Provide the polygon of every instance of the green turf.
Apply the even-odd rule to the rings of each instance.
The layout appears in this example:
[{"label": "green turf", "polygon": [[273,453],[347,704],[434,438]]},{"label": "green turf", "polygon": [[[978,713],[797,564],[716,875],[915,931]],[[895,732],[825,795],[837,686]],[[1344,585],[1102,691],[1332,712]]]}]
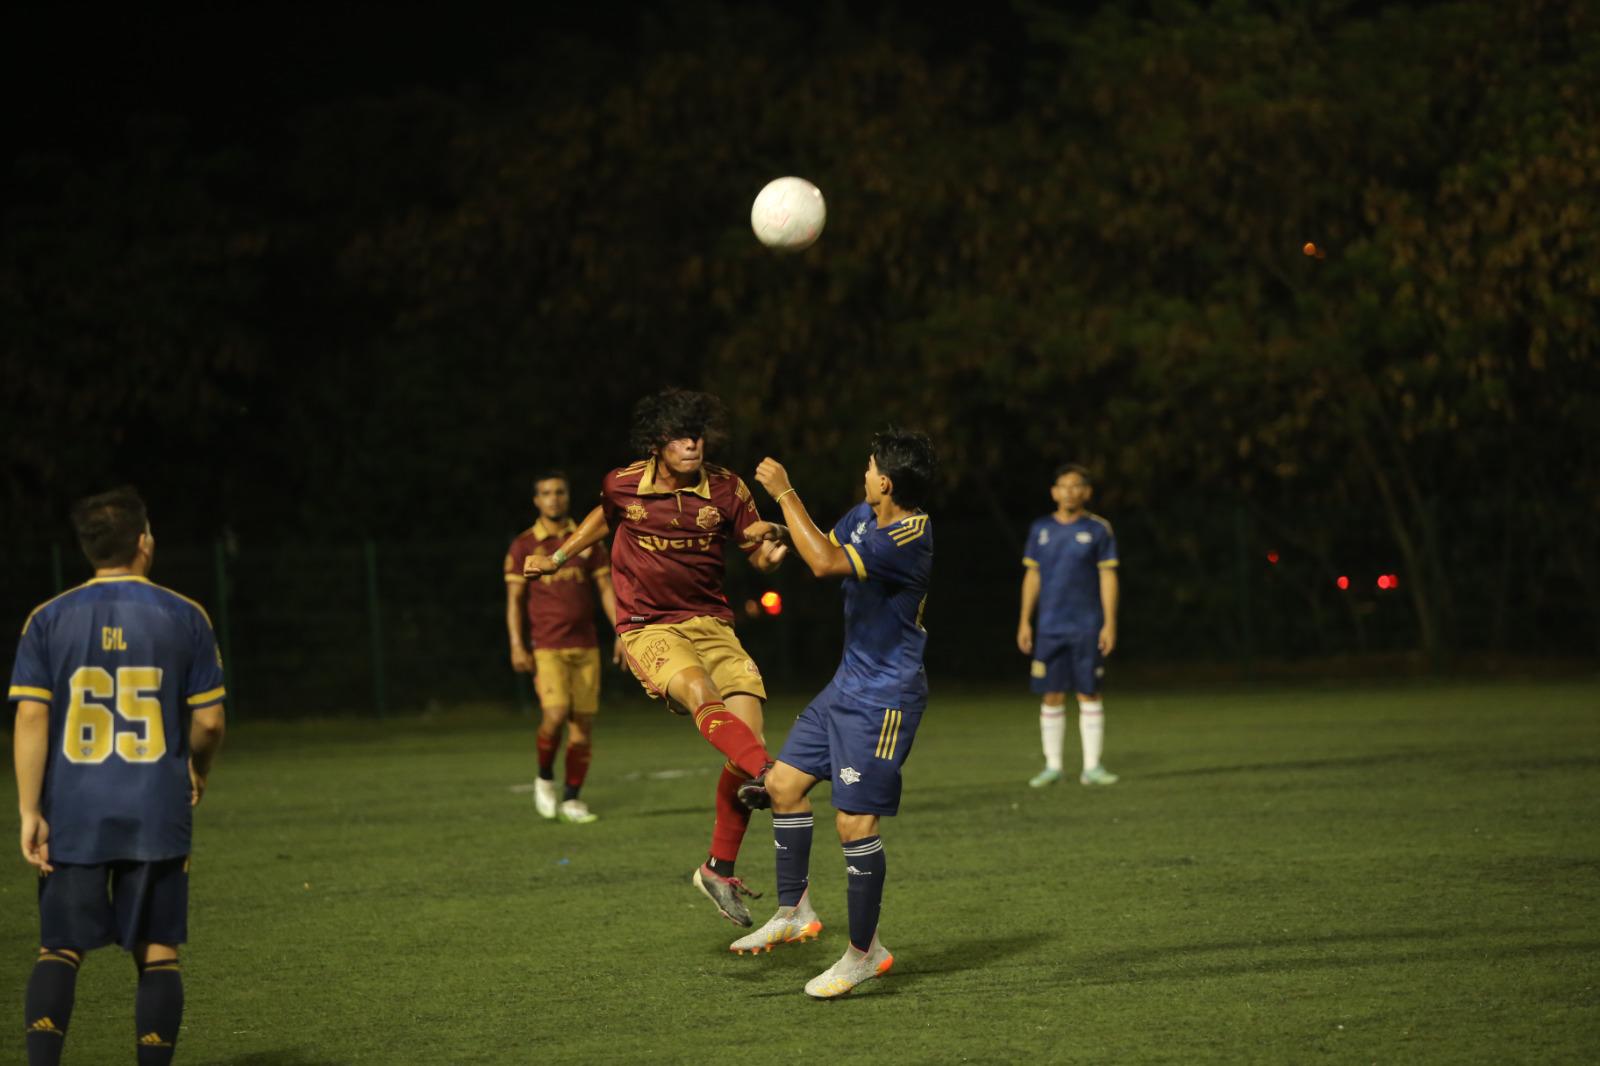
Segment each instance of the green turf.
[{"label": "green turf", "polygon": [[[1124,777],[1111,789],[1025,787],[1039,765],[1034,704],[1020,691],[938,696],[915,743],[901,817],[886,824],[890,884],[881,931],[898,958],[892,975],[837,1003],[811,1003],[799,989],[842,951],[846,923],[842,867],[821,787],[813,896],[827,927],[820,941],[752,959],[725,951],[735,933],[687,883],[707,841],[716,758],[686,723],[632,701],[603,715],[587,799],[603,820],[585,828],[542,822],[513,785],[530,781],[531,725],[506,713],[378,724],[249,724],[234,731],[199,819],[181,1061],[261,1066],[337,1063],[822,1062],[1544,1062],[1589,1059],[1600,1044],[1600,684],[1496,684],[1113,695],[1108,701],[1107,765]],[[131,1062],[133,968],[116,951],[92,954],[81,976],[67,1062]],[[19,858],[0,882],[0,920],[11,961],[0,970],[0,1000],[17,1020],[35,933],[32,880]],[[769,822],[758,814],[740,871],[773,899]],[[775,742],[798,705],[781,698],[770,708]]]}]

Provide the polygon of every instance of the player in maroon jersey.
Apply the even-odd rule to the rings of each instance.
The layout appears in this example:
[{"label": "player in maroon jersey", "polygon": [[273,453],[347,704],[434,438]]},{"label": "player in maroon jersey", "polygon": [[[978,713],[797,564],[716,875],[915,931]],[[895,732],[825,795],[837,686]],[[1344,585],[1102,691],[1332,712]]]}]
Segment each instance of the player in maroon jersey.
[{"label": "player in maroon jersey", "polygon": [[779,527],[761,520],[747,487],[736,474],[705,462],[706,444],[720,439],[722,408],[716,396],[672,388],[642,399],[634,409],[631,444],[644,459],[608,473],[602,482],[601,502],[550,556],[534,555],[525,560],[525,575],[553,574],[614,530],[612,553],[618,630],[629,665],[649,693],[690,715],[702,736],[727,757],[716,791],[716,818],[708,860],[694,872],[692,880],[730,921],[748,927],[752,922],[742,896],[753,895],[734,874],[735,861],[749,821],[749,808],[768,805],[762,782],[772,762],[762,739],[762,705],[767,695],[758,669],[733,632],[734,615],[723,592],[725,543],[732,540],[762,572],[774,571],[788,552]]},{"label": "player in maroon jersey", "polygon": [[[534,478],[534,503],[539,517],[511,545],[503,564],[507,591],[506,618],[513,670],[533,674],[542,716],[537,736],[539,771],[535,786],[535,804],[541,816],[581,825],[597,820],[579,796],[590,763],[593,720],[598,710],[601,667],[594,616],[595,596],[614,628],[617,617],[606,545],[596,544],[559,572],[530,581],[523,576],[523,561],[530,555],[552,552],[576,527],[569,513],[570,492],[565,474],[553,470]],[[558,802],[554,776],[554,763],[563,721],[568,730],[564,796]],[[616,642],[612,658],[619,659],[620,642]]]}]

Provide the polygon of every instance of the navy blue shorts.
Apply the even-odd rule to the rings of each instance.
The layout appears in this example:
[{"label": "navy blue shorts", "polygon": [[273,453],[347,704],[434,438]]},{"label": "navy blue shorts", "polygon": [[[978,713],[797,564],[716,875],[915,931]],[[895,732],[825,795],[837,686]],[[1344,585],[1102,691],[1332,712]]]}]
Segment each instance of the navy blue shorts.
[{"label": "navy blue shorts", "polygon": [[831,684],[806,707],[791,728],[777,759],[811,776],[831,781],[833,807],[854,814],[896,815],[902,788],[901,769],[910,753],[923,708],[888,708],[860,705]]},{"label": "navy blue shorts", "polygon": [[1100,692],[1104,674],[1104,660],[1098,649],[1098,633],[1066,636],[1038,636],[1036,640],[1031,668],[1032,691],[1036,693],[1066,692],[1095,695]]},{"label": "navy blue shorts", "polygon": [[40,946],[85,951],[115,943],[130,951],[139,943],[177,945],[186,942],[188,898],[188,857],[180,857],[152,862],[120,861],[97,865],[55,864],[54,872],[39,879]]}]

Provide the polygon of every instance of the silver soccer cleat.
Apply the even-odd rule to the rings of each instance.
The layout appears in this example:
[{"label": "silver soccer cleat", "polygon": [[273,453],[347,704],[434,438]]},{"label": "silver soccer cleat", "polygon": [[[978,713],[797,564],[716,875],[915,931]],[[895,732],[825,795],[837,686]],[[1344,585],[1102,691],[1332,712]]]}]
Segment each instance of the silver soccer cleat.
[{"label": "silver soccer cleat", "polygon": [[771,919],[760,928],[730,945],[730,950],[737,954],[769,952],[778,944],[802,942],[815,939],[824,927],[809,901],[809,887],[793,907],[780,907]]},{"label": "silver soccer cleat", "polygon": [[893,956],[875,935],[869,951],[863,953],[851,945],[847,945],[844,956],[830,968],[807,983],[804,990],[808,996],[821,999],[835,998],[849,993],[862,983],[887,973],[893,965]]}]

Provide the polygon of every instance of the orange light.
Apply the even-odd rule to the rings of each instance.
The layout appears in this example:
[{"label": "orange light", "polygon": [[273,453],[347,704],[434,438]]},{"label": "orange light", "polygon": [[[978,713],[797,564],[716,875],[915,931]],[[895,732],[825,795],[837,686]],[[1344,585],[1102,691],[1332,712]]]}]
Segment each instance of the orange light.
[{"label": "orange light", "polygon": [[782,610],[782,597],[775,591],[766,591],[760,598],[761,607],[769,615],[779,615]]},{"label": "orange light", "polygon": [[1271,565],[1276,565],[1280,559],[1280,554],[1274,550],[1268,552],[1266,556],[1267,562]]},{"label": "orange light", "polygon": [[1347,590],[1351,584],[1348,576],[1342,575],[1337,578],[1336,583],[1337,587],[1341,590]]},{"label": "orange light", "polygon": [[1303,254],[1309,257],[1317,256],[1318,250],[1316,243],[1308,241],[1303,245],[1302,250]]}]

